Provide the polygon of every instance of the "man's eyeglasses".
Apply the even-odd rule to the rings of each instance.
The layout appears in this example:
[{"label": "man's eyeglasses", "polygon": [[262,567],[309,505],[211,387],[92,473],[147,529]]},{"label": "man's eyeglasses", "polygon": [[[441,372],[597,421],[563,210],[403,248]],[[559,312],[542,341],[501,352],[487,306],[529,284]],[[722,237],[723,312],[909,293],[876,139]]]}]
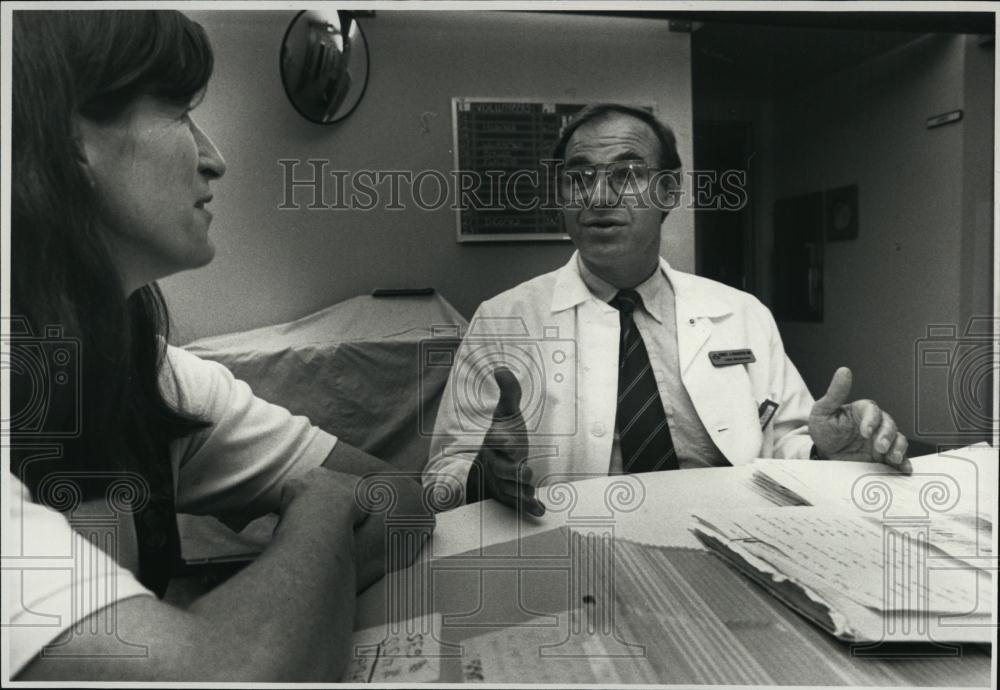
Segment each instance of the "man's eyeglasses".
[{"label": "man's eyeglasses", "polygon": [[618,195],[640,195],[648,189],[652,170],[644,160],[622,160],[600,165],[586,164],[576,164],[563,167],[558,172],[559,195],[566,200],[577,200],[589,198],[596,186],[599,174],[604,176],[612,191]]}]

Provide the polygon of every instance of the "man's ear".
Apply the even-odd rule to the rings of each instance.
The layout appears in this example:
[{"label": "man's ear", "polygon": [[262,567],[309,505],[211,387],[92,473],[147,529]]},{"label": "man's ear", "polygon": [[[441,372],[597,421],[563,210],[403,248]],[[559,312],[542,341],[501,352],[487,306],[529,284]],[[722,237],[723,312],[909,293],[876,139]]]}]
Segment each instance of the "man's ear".
[{"label": "man's ear", "polygon": [[680,171],[663,170],[663,174],[656,176],[655,182],[656,186],[655,197],[656,203],[662,212],[661,223],[665,221],[670,212],[679,206],[682,193],[681,188],[681,175]]}]

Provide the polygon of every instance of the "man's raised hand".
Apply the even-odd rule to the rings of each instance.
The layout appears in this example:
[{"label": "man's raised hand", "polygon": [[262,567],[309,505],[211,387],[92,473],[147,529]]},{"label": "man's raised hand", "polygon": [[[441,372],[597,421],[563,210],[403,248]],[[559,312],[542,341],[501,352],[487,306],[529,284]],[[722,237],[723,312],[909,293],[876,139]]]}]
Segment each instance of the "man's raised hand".
[{"label": "man's raised hand", "polygon": [[828,459],[886,463],[906,474],[912,473],[912,468],[907,456],[908,439],[898,430],[892,417],[871,400],[860,400],[848,403],[852,381],[852,371],[843,366],[835,372],[826,394],[814,403],[809,418],[809,432],[820,454]]},{"label": "man's raised hand", "polygon": [[493,372],[500,394],[494,413],[491,426],[485,437],[476,462],[480,470],[486,496],[534,516],[544,515],[545,507],[535,496],[531,470],[524,464],[529,454],[528,435],[520,407],[521,389],[516,377],[504,366]]}]

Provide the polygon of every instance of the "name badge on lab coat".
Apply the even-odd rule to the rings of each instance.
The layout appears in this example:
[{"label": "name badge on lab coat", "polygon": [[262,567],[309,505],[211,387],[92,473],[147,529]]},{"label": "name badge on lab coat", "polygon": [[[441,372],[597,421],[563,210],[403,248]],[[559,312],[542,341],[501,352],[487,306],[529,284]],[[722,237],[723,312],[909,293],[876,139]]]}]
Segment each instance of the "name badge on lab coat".
[{"label": "name badge on lab coat", "polygon": [[737,350],[713,351],[709,352],[709,358],[714,367],[721,367],[752,363],[757,361],[751,349],[740,349]]}]

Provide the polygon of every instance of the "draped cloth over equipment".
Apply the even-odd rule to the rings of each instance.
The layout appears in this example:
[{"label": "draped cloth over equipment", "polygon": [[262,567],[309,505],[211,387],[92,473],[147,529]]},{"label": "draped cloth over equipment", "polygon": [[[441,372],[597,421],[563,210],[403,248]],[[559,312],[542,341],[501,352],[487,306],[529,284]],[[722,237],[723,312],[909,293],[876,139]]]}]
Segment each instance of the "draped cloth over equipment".
[{"label": "draped cloth over equipment", "polygon": [[[200,357],[224,364],[236,377],[248,383],[256,396],[309,418],[313,424],[405,471],[420,472],[427,458],[436,411],[450,370],[450,359],[441,355],[446,350],[454,351],[467,322],[442,296],[436,294],[429,296],[382,298],[363,296],[352,298],[288,323],[206,338],[189,344],[184,348]],[[212,519],[180,515],[184,559],[191,561],[257,552],[270,534],[271,521],[265,529],[254,523],[238,535]]]}]

